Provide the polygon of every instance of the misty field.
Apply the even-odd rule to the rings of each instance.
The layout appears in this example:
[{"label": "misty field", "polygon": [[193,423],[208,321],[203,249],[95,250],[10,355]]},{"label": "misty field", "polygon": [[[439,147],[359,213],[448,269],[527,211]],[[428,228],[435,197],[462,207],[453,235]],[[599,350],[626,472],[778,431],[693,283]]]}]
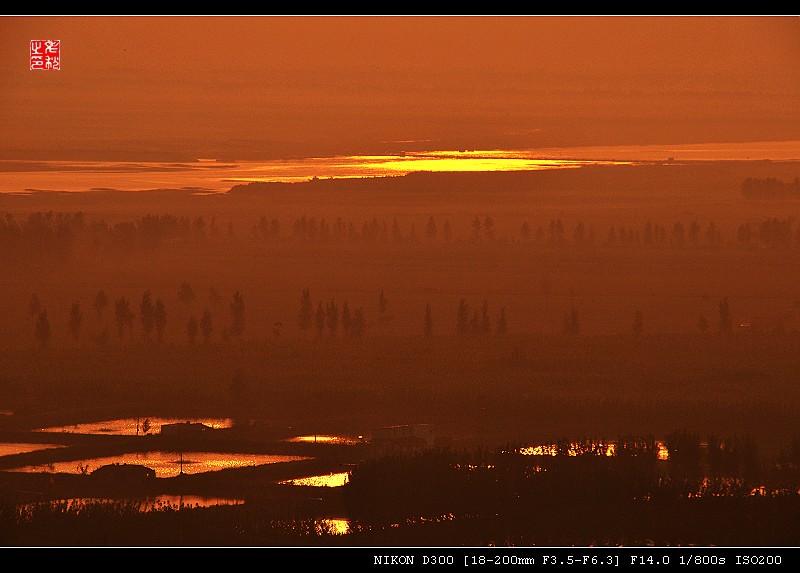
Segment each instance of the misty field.
[{"label": "misty field", "polygon": [[[529,445],[564,438],[614,438],[629,432],[663,439],[671,430],[686,429],[708,434],[751,436],[758,439],[766,457],[787,449],[798,430],[798,335],[702,335],[595,336],[571,340],[558,337],[508,335],[489,339],[415,338],[390,337],[340,341],[280,341],[187,347],[178,346],[5,352],[1,395],[6,408],[15,412],[14,423],[38,427],[124,417],[171,415],[179,417],[218,416],[317,433],[367,434],[375,427],[414,423],[434,423],[439,436],[450,438],[455,444],[492,446],[509,442]],[[237,371],[241,372],[242,384],[235,385]]]},{"label": "misty field", "polygon": [[[752,462],[766,469],[796,463],[800,406],[800,234],[795,220],[800,204],[789,198],[755,201],[742,196],[741,183],[748,176],[792,181],[796,164],[757,163],[650,166],[525,174],[425,175],[387,180],[313,181],[302,184],[240,186],[218,197],[166,190],[137,193],[39,194],[0,197],[2,266],[0,288],[0,428],[14,437],[37,428],[126,417],[227,417],[254,436],[281,433],[368,436],[376,427],[432,423],[438,447],[452,452],[507,451],[561,441],[616,440],[633,435],[664,443],[682,432],[701,444],[746,444]],[[314,525],[274,523],[266,539],[309,539]],[[485,540],[464,520],[436,528],[443,539]],[[349,499],[352,512],[381,492],[362,479],[362,502]],[[508,539],[525,544],[533,525],[523,518]],[[352,543],[399,539],[363,532]],[[619,536],[637,535],[620,524]],[[688,538],[705,539],[699,527]],[[661,490],[667,500],[681,492]],[[492,526],[479,519],[473,527]]]},{"label": "misty field", "polygon": [[[383,179],[309,181],[301,184],[241,185],[222,195],[196,195],[188,191],[52,193],[0,197],[5,217],[0,234],[4,265],[0,303],[0,390],[3,410],[66,417],[68,409],[187,408],[229,417],[234,399],[248,407],[247,417],[318,421],[335,419],[361,433],[373,426],[417,422],[437,423],[443,433],[481,440],[592,435],[629,431],[663,434],[673,428],[703,425],[709,430],[790,435],[796,399],[800,300],[800,232],[794,221],[800,205],[791,198],[755,201],[741,193],[746,177],[792,181],[797,164],[774,162],[700,162],[521,173],[429,174]],[[237,371],[245,382],[246,398],[231,395]],[[152,313],[159,304],[163,312],[155,323]],[[306,319],[300,316],[306,292]]]}]

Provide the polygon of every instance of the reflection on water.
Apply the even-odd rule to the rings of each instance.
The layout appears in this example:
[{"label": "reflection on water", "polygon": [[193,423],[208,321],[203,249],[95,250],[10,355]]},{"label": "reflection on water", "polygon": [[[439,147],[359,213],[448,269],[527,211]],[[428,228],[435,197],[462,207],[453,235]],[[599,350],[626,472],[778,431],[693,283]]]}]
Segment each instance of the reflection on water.
[{"label": "reflection on water", "polygon": [[0,160],[0,192],[28,193],[33,189],[83,192],[104,189],[131,191],[154,189],[181,189],[193,191],[198,195],[225,192],[235,183],[258,181],[293,182],[313,179],[394,176],[419,171],[485,171],[534,170],[579,167],[583,165],[620,162],[555,156],[543,157],[535,150],[497,150],[471,151],[434,151],[387,155],[316,157],[288,160],[243,161],[231,162],[202,161],[178,163],[149,162],[43,161]]},{"label": "reflection on water", "polygon": [[521,448],[518,452],[523,455],[542,456],[553,456],[562,455],[575,456],[587,453],[591,453],[609,456],[613,456],[615,451],[614,444],[606,443],[591,443],[588,448],[582,443],[572,442],[566,448],[557,444],[546,444]]},{"label": "reflection on water", "polygon": [[392,176],[418,171],[491,171],[560,169],[602,164],[625,164],[635,162],[662,162],[670,158],[675,162],[704,160],[766,160],[781,161],[800,159],[800,142],[794,141],[684,145],[603,146],[576,148],[548,148],[513,150],[437,150],[386,155],[320,157],[284,160],[223,162],[207,159],[181,163],[86,161],[40,161],[0,160],[0,192],[25,193],[30,189],[72,191],[87,191],[95,189],[113,189],[125,191],[152,189],[179,189],[194,190],[197,195],[224,192],[237,182],[262,181],[305,181],[311,179]]},{"label": "reflection on water", "polygon": [[319,487],[337,487],[345,485],[348,481],[349,477],[349,472],[341,472],[322,475],[305,477],[292,479],[278,482],[282,484]]},{"label": "reflection on water", "polygon": [[[598,441],[572,442],[567,444],[551,443],[519,448],[518,453],[523,455],[538,456],[556,456],[560,455],[577,456],[586,454],[603,455],[611,457],[617,455],[618,443],[613,441],[606,442],[602,440]],[[665,444],[658,440],[655,444],[658,450],[657,453],[657,459],[662,460],[669,460],[669,451]]]},{"label": "reflection on water", "polygon": [[162,425],[190,422],[207,426],[215,429],[228,428],[232,427],[232,420],[225,418],[206,418],[196,419],[148,417],[126,418],[97,422],[77,424],[57,427],[42,428],[34,431],[41,432],[87,434],[126,435],[134,436],[139,435],[151,435],[159,433]]},{"label": "reflection on water", "polygon": [[9,471],[32,473],[39,472],[72,473],[76,474],[90,473],[102,466],[112,464],[134,464],[143,465],[154,470],[157,478],[175,477],[181,473],[191,474],[285,462],[299,461],[309,459],[301,456],[236,453],[192,452],[173,452],[152,451],[129,453],[106,457],[62,462],[17,468]]},{"label": "reflection on water", "polygon": [[317,521],[318,528],[331,534],[336,535],[344,535],[350,533],[350,524],[348,519],[340,518],[326,518]]},{"label": "reflection on water", "polygon": [[239,505],[244,504],[244,500],[240,499],[215,497],[207,497],[192,495],[162,495],[155,498],[148,498],[143,503],[143,510],[146,511],[150,508],[158,508],[167,505],[171,507],[184,508],[195,508],[212,507],[222,505]]},{"label": "reflection on water", "polygon": [[353,438],[345,436],[325,435],[319,435],[315,434],[313,435],[308,435],[292,437],[287,439],[288,442],[311,443],[343,444],[348,445],[358,444],[363,442],[363,438],[360,436],[357,438]]},{"label": "reflection on water", "polygon": [[713,478],[705,476],[699,484],[696,490],[687,492],[687,498],[727,497],[740,496],[761,497],[780,497],[800,495],[800,490],[795,487],[778,487],[759,484],[755,485],[748,480],[738,477],[717,477]]},{"label": "reflection on water", "polygon": [[0,456],[12,455],[17,454],[49,449],[64,447],[63,445],[51,444],[27,443],[0,443]]},{"label": "reflection on water", "polygon": [[304,181],[313,177],[330,178],[380,177],[402,175],[414,172],[479,172],[502,171],[532,171],[536,170],[574,168],[587,165],[608,164],[621,165],[629,162],[603,160],[542,157],[534,151],[526,150],[464,150],[460,151],[445,151],[411,152],[395,155],[347,156],[315,158],[306,158],[299,162],[275,161],[264,162],[260,165],[252,165],[247,175],[231,175],[227,181],[236,182]]},{"label": "reflection on water", "polygon": [[[148,497],[140,499],[84,498],[71,498],[49,501],[51,506],[63,506],[75,510],[95,504],[119,504],[128,507],[136,506],[141,512],[158,511],[163,511],[213,507],[223,505],[239,505],[244,504],[244,500],[232,498],[210,497],[191,495],[162,495],[155,497]],[[35,502],[22,505],[30,507],[37,505]]]}]

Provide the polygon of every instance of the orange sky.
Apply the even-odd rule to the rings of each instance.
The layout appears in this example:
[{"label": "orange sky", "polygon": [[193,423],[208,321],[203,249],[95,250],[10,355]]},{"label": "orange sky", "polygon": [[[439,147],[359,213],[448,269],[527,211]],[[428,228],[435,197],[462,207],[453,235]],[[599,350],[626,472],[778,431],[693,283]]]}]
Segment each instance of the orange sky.
[{"label": "orange sky", "polygon": [[[800,139],[800,17],[461,17],[455,16],[321,17],[18,17],[0,17],[0,62],[1,158],[76,153],[80,155],[160,153],[244,157],[344,153],[377,153],[404,149],[501,148],[636,143],[679,143]],[[60,72],[29,71],[29,40],[60,39],[63,47]]]}]

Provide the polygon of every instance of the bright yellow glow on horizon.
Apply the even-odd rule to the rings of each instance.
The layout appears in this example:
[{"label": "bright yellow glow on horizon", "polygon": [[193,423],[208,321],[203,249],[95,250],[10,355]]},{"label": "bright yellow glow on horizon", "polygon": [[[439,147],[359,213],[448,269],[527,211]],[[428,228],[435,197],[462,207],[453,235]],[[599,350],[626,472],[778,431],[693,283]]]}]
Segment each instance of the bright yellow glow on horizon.
[{"label": "bright yellow glow on horizon", "polygon": [[162,162],[78,161],[54,160],[0,160],[0,193],[29,194],[36,190],[78,192],[104,190],[138,191],[152,189],[181,189],[204,195],[227,192],[236,183],[265,182],[303,182],[313,179],[339,179],[399,176],[414,172],[466,172],[527,171],[577,168],[594,165],[664,164],[672,157],[670,164],[695,161],[728,160],[752,160],[797,161],[800,157],[800,141],[785,142],[751,142],[734,144],[614,146],[504,150],[436,150],[394,154],[321,157],[257,161],[251,160],[222,160],[206,157],[180,163]]},{"label": "bright yellow glow on horizon", "polygon": [[438,151],[407,153],[398,155],[362,155],[325,158],[310,158],[297,162],[276,161],[263,163],[250,169],[251,176],[233,176],[226,180],[234,182],[300,181],[315,178],[323,179],[395,176],[418,172],[474,172],[527,171],[572,168],[595,164],[620,165],[632,163],[627,161],[584,160],[559,157],[542,157],[532,152],[499,150],[471,150],[467,151]]}]

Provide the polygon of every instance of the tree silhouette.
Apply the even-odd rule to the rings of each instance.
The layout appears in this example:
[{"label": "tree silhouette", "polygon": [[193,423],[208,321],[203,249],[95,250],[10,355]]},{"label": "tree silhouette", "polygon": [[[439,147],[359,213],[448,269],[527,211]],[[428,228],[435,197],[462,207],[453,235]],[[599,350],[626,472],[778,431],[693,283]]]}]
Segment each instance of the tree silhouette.
[{"label": "tree silhouette", "polygon": [[93,303],[96,313],[98,319],[102,319],[106,308],[107,308],[109,300],[104,290],[99,290],[94,299]]},{"label": "tree silhouette", "polygon": [[207,343],[209,342],[211,334],[213,331],[213,324],[211,315],[210,311],[206,308],[200,321],[200,328],[202,332],[204,342]]},{"label": "tree silhouette", "polygon": [[492,241],[495,239],[495,231],[494,222],[491,216],[487,215],[484,220],[484,235],[487,241]]},{"label": "tree silhouette", "polygon": [[719,327],[721,332],[728,332],[731,330],[732,322],[729,305],[727,296],[720,301],[719,306]]},{"label": "tree silhouette", "polygon": [[426,228],[426,235],[429,242],[431,242],[436,238],[437,232],[437,228],[434,217],[431,215],[428,221]]},{"label": "tree silhouette", "polygon": [[482,333],[486,335],[491,332],[491,324],[488,307],[488,303],[485,299],[482,308],[482,314],[481,329]]},{"label": "tree silhouette", "polygon": [[565,230],[561,219],[557,219],[555,220],[551,220],[549,227],[550,240],[551,244],[556,245],[561,245],[565,243],[564,234]]},{"label": "tree silhouette", "polygon": [[165,306],[160,298],[156,300],[154,311],[154,321],[158,339],[160,343],[163,339],[164,330],[166,325],[167,317]]},{"label": "tree silhouette", "polygon": [[197,336],[199,329],[198,323],[194,315],[191,315],[187,323],[187,334],[189,342],[191,345],[195,344]]},{"label": "tree silhouette", "polygon": [[497,333],[501,335],[506,334],[507,330],[507,324],[505,307],[501,307],[500,313],[497,326]]},{"label": "tree silhouette", "polygon": [[461,335],[466,335],[469,331],[469,306],[467,302],[462,298],[459,303],[457,314],[457,332]]},{"label": "tree silhouette", "polygon": [[472,333],[477,335],[481,330],[481,324],[479,316],[479,312],[476,308],[473,312],[472,318],[470,322],[470,328]]},{"label": "tree silhouette", "polygon": [[693,220],[689,226],[688,235],[689,240],[692,246],[698,246],[699,242],[701,228],[697,222]]},{"label": "tree silhouette", "polygon": [[302,331],[307,332],[312,327],[313,321],[313,307],[309,290],[306,286],[303,290],[301,298],[300,309],[298,316],[298,324]]},{"label": "tree silhouette", "polygon": [[452,238],[452,233],[451,226],[449,220],[450,219],[446,219],[443,224],[443,230],[444,234],[445,242],[449,244]]},{"label": "tree silhouette", "polygon": [[429,302],[426,305],[425,317],[424,326],[424,330],[425,336],[432,336],[432,323],[431,306]]},{"label": "tree silhouette", "polygon": [[641,335],[643,331],[643,315],[641,309],[636,309],[633,322],[633,331],[636,336]]},{"label": "tree silhouette", "polygon": [[35,337],[43,349],[46,348],[49,344],[51,336],[51,329],[46,309],[39,313],[35,328]]},{"label": "tree silhouette", "polygon": [[195,293],[193,289],[190,284],[185,280],[181,285],[178,294],[178,299],[186,306],[187,314],[189,310],[189,306],[195,299]]},{"label": "tree silhouette", "polygon": [[396,219],[394,219],[392,227],[392,240],[397,243],[402,242],[403,238],[399,225]]},{"label": "tree silhouette", "polygon": [[322,337],[325,325],[325,311],[323,307],[321,302],[319,302],[315,317],[315,324],[317,331],[318,337]]},{"label": "tree silhouette", "polygon": [[233,299],[230,305],[230,309],[232,317],[232,323],[230,329],[230,334],[235,337],[239,337],[242,335],[245,325],[245,305],[243,296],[238,290],[233,294]]},{"label": "tree silhouette", "polygon": [[118,328],[119,337],[122,338],[126,327],[131,333],[133,326],[133,315],[130,309],[130,305],[125,297],[120,297],[115,303],[115,318]]},{"label": "tree silhouette", "polygon": [[379,296],[379,320],[382,322],[386,320],[386,313],[388,305],[388,302],[386,298],[383,290],[381,290]]},{"label": "tree silhouette", "polygon": [[151,300],[151,296],[150,291],[146,291],[143,295],[140,304],[140,319],[145,337],[149,340],[151,337],[155,324],[155,308]]},{"label": "tree silhouette", "polygon": [[341,314],[341,322],[344,334],[346,336],[350,335],[350,331],[352,323],[352,319],[349,307],[349,303],[346,299],[343,303]]},{"label": "tree silhouette", "polygon": [[472,232],[471,237],[474,242],[480,241],[481,235],[481,220],[477,215],[472,222]]},{"label": "tree silhouette", "polygon": [[339,313],[338,308],[334,300],[331,300],[327,307],[326,311],[327,317],[327,323],[330,333],[331,337],[335,337],[338,329],[339,321]]},{"label": "tree silhouette", "polygon": [[529,225],[527,221],[522,223],[520,230],[520,239],[524,242],[530,242],[532,233]]},{"label": "tree silhouette", "polygon": [[83,317],[80,308],[79,302],[74,302],[71,308],[69,320],[69,329],[75,341],[79,340],[81,325],[82,325]]}]

